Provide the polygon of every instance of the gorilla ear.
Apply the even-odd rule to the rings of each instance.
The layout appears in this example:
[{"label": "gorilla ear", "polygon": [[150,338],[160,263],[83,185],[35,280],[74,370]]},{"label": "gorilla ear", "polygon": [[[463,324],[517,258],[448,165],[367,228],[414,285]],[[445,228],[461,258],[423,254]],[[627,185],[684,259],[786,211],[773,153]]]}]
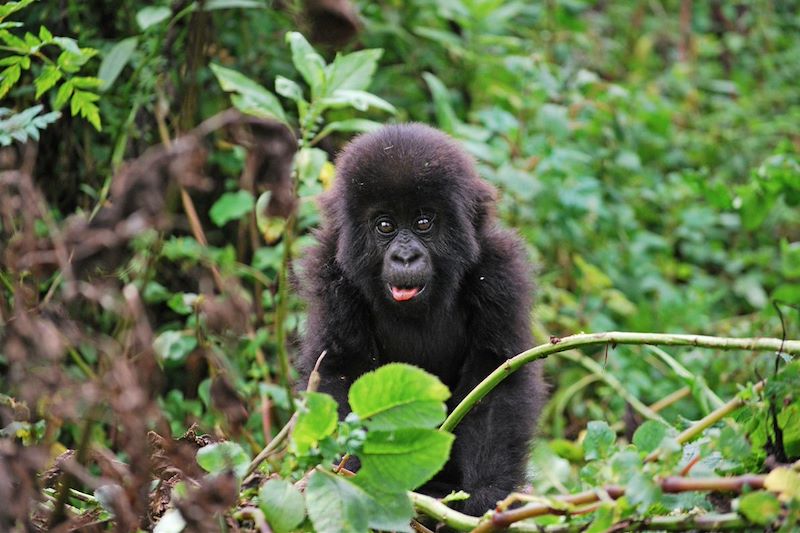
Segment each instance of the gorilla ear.
[{"label": "gorilla ear", "polygon": [[476,233],[480,233],[490,221],[494,219],[496,212],[496,205],[497,193],[495,188],[485,181],[481,179],[476,179],[470,185],[470,192],[472,197],[471,206],[472,210],[471,217]]}]

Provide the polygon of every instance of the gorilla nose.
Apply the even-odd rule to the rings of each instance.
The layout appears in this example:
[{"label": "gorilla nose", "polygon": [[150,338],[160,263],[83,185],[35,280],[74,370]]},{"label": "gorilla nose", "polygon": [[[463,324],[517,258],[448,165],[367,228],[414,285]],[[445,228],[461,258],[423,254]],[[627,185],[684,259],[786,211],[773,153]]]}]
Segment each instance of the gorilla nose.
[{"label": "gorilla nose", "polygon": [[394,250],[391,255],[391,260],[398,264],[408,267],[418,262],[422,257],[421,252],[412,248],[410,249],[402,249]]}]

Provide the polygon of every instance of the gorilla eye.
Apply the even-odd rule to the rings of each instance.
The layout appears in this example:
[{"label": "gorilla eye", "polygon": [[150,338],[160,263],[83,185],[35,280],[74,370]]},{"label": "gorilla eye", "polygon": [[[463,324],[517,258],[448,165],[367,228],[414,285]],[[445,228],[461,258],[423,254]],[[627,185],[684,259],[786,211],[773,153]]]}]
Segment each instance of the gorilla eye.
[{"label": "gorilla eye", "polygon": [[376,228],[378,232],[384,235],[389,235],[395,232],[396,228],[392,220],[385,218],[379,218],[376,223]]},{"label": "gorilla eye", "polygon": [[415,228],[417,232],[424,233],[430,231],[433,223],[432,218],[426,216],[422,216],[416,220],[415,224]]}]

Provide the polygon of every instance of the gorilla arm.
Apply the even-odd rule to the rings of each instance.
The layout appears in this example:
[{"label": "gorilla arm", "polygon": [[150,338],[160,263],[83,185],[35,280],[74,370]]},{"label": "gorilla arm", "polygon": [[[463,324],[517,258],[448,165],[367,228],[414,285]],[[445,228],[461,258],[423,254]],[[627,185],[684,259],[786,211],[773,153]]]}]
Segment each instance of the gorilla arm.
[{"label": "gorilla arm", "polygon": [[[452,469],[458,471],[462,489],[471,494],[462,509],[469,514],[480,515],[495,506],[496,502],[524,485],[529,447],[545,392],[539,364],[526,366],[507,378],[468,413],[455,429],[456,439],[451,456]],[[506,231],[497,229],[482,238],[483,248],[481,259],[463,285],[472,317],[468,330],[470,334],[470,348],[449,405],[451,410],[484,378],[509,358],[531,346],[530,312],[533,289],[522,245]]]},{"label": "gorilla arm", "polygon": [[314,304],[308,308],[307,329],[296,366],[301,376],[300,389],[306,389],[309,376],[318,358],[323,351],[328,351],[319,368],[321,378],[319,391],[331,394],[339,405],[339,413],[341,420],[349,413],[348,392],[351,385],[361,374],[374,369],[376,363],[374,343],[369,335],[369,319],[366,313],[367,304],[360,295],[357,288],[345,277],[335,260],[335,239],[319,234],[320,246],[304,266],[317,275],[312,277],[306,298]]}]

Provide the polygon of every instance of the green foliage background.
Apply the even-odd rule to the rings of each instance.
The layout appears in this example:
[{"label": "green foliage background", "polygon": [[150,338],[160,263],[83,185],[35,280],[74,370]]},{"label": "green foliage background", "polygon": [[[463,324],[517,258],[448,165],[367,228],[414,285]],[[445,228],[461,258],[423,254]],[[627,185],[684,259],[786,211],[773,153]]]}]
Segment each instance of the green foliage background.
[{"label": "green foliage background", "polygon": [[[297,70],[286,32],[309,30],[309,15],[300,2],[272,6],[258,0],[157,3],[125,0],[118,2],[25,2],[0,8],[0,147],[15,161],[19,141],[39,140],[33,175],[46,196],[55,227],[72,214],[90,214],[107,204],[112,177],[124,161],[185,132],[233,104],[298,126],[306,158],[298,162],[300,204],[292,228],[271,218],[256,221],[266,239],[253,246],[241,244],[260,191],[242,190],[238,179],[245,165],[245,150],[220,138],[211,144],[207,173],[215,182],[210,192],[194,195],[210,245],[198,244],[175,201],[176,230],[166,234],[144,233],[132,244],[130,261],[110,275],[138,287],[150,315],[157,318],[155,347],[167,378],[158,400],[175,437],[197,421],[204,431],[230,437],[229,419],[212,400],[212,377],[221,367],[240,396],[248,414],[239,441],[255,455],[268,434],[288,420],[292,404],[280,355],[303,328],[303,304],[286,288],[286,256],[300,256],[320,218],[313,200],[330,182],[332,155],[354,134],[380,122],[417,120],[435,125],[462,141],[476,159],[482,175],[499,189],[499,217],[523,236],[538,270],[538,298],[531,325],[539,340],[581,332],[617,330],[798,338],[800,279],[800,6],[796,1],[679,2],[462,0],[353,2],[364,26],[345,46],[316,45],[323,61],[332,64],[337,53],[382,49],[360,57],[378,66],[360,73],[371,91],[313,107],[322,97],[308,80],[315,74]],[[579,469],[582,460],[609,458],[637,414],[628,407],[631,396],[647,406],[687,386],[689,394],[659,413],[672,427],[682,429],[737,393],[740,385],[771,373],[775,354],[620,346],[610,351],[550,357],[547,369],[552,392],[531,466],[537,490],[572,489],[609,479],[598,470]],[[240,334],[206,332],[197,270],[212,266],[239,281],[248,327]],[[770,429],[753,413],[743,415],[721,442],[744,451],[735,472],[762,463]],[[78,376],[102,367],[96,349],[82,345],[73,347],[67,370]],[[4,266],[0,274],[4,321],[12,314],[15,288],[26,274]],[[790,456],[800,455],[796,397],[782,418]],[[50,441],[74,449],[81,438],[75,419],[46,432]],[[103,309],[89,309],[97,334],[115,336],[120,323]],[[95,442],[114,448],[108,420],[95,430]],[[657,433],[634,444],[648,453],[667,433]],[[32,287],[42,297],[61,281],[51,276]],[[284,498],[284,487],[275,485],[261,498]],[[20,431],[36,442],[43,430],[32,425]],[[339,481],[319,477],[311,489]],[[272,407],[266,419],[261,410],[266,398]],[[0,354],[0,371],[9,366]]]}]

